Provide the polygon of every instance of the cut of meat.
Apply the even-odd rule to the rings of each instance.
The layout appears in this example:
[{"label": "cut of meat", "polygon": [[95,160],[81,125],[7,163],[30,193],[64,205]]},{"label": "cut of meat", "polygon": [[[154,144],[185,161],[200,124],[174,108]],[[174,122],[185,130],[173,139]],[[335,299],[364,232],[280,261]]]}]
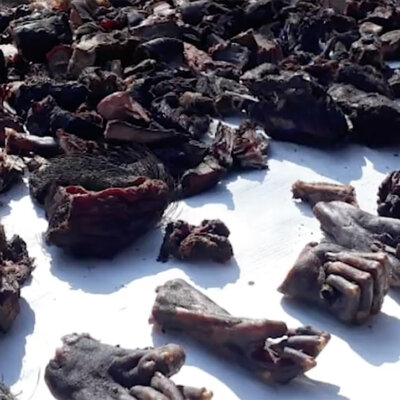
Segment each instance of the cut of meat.
[{"label": "cut of meat", "polygon": [[232,316],[207,297],[183,280],[177,279],[167,282],[157,290],[157,297],[152,312],[152,320],[164,329],[181,331],[193,337],[228,359],[249,370],[262,379],[285,383],[312,368],[316,365],[315,359],[329,341],[330,337],[328,333],[319,331],[311,327],[303,327],[296,329],[288,329],[284,322],[261,319],[238,318]]}]

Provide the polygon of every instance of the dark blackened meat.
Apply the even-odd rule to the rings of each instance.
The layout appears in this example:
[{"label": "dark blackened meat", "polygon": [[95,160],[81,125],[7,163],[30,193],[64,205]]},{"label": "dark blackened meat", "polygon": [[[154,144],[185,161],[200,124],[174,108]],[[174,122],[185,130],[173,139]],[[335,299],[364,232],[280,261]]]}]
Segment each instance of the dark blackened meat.
[{"label": "dark blackened meat", "polygon": [[302,200],[313,206],[320,201],[336,201],[338,200],[357,206],[355,189],[352,185],[335,184],[323,182],[317,182],[309,183],[298,180],[292,186],[293,198]]},{"label": "dark blackened meat", "polygon": [[215,46],[211,51],[212,58],[217,61],[224,61],[228,63],[232,64],[236,66],[241,70],[245,68],[249,61],[250,55],[250,50],[247,48],[236,43],[223,43]]},{"label": "dark blackened meat", "polygon": [[37,78],[16,85],[12,90],[12,96],[10,100],[11,106],[20,114],[25,114],[33,102],[42,100],[49,95],[53,97],[59,106],[70,111],[75,111],[86,100],[88,91],[82,84],[74,81],[53,81],[49,79]]},{"label": "dark blackened meat", "polygon": [[[129,394],[129,389],[138,385],[152,387],[152,378],[157,377],[159,372],[163,379],[167,379],[179,371],[185,360],[185,354],[183,348],[174,344],[169,344],[156,348],[149,348],[132,350],[110,345],[103,344],[87,335],[72,334],[63,338],[63,347],[57,350],[55,356],[46,367],[45,378],[47,384],[54,397],[59,400],[134,400],[138,398]],[[161,388],[165,391],[165,383],[161,383]]]},{"label": "dark blackened meat", "polygon": [[397,59],[400,53],[400,30],[395,30],[383,34],[381,37],[382,44],[383,48],[383,52],[385,60],[396,59]]},{"label": "dark blackened meat", "polygon": [[238,318],[232,316],[207,297],[181,279],[170,280],[158,289],[157,296],[152,312],[152,320],[164,329],[168,329],[182,331],[203,343],[219,354],[249,370],[262,379],[285,383],[312,368],[316,365],[315,359],[325,346],[331,337],[328,333],[318,331],[310,327],[304,327],[296,329],[288,329],[284,322],[261,319]]},{"label": "dark blackened meat", "polygon": [[190,115],[185,113],[183,107],[180,106],[178,97],[174,93],[170,93],[165,96],[157,99],[152,102],[152,109],[154,118],[161,124],[168,128],[180,130],[184,132],[188,132],[193,138],[200,138],[208,131],[211,120],[210,116],[206,115]]},{"label": "dark blackened meat", "polygon": [[141,59],[154,59],[160,62],[163,62],[171,66],[177,66],[182,64],[183,60],[184,46],[183,42],[177,39],[171,38],[157,38],[139,45],[136,51],[136,55]]},{"label": "dark blackened meat", "polygon": [[229,230],[221,220],[203,220],[200,226],[193,226],[181,220],[167,224],[164,240],[159,254],[158,261],[164,262],[168,261],[169,256],[171,255],[179,259],[210,259],[222,263],[227,262],[233,255],[233,250],[228,238],[230,234]]},{"label": "dark blackened meat", "polygon": [[55,46],[61,43],[70,43],[72,40],[72,34],[68,22],[67,14],[43,11],[12,21],[11,26],[15,42],[22,54],[27,60],[35,62],[41,62],[45,61],[46,54]]},{"label": "dark blackened meat", "polygon": [[392,91],[380,72],[375,67],[368,65],[362,66],[349,62],[345,62],[340,64],[337,74],[337,82],[341,83],[350,84],[361,90],[368,92],[375,92],[390,98],[393,97]]},{"label": "dark blackened meat", "polygon": [[[34,267],[33,261],[28,255],[25,242],[19,236],[15,236],[8,242],[6,238],[3,226],[0,224],[0,331],[6,332],[11,326],[20,311],[19,304],[20,290],[21,286],[30,276]],[[0,395],[2,394],[0,385]]]},{"label": "dark blackened meat", "polygon": [[17,117],[18,116],[8,114],[4,111],[0,111],[0,145],[4,147],[5,141],[5,128],[9,128],[13,129],[17,131],[23,131],[23,124],[22,120]]},{"label": "dark blackened meat", "polygon": [[5,147],[7,154],[12,154],[22,156],[28,156],[26,155],[34,154],[45,157],[52,157],[61,154],[61,149],[56,140],[52,137],[40,137],[23,133],[19,133],[12,129],[6,128],[6,136]]},{"label": "dark blackened meat", "polygon": [[3,400],[16,400],[16,399],[11,393],[7,387],[2,383],[0,381],[0,399]]},{"label": "dark blackened meat", "polygon": [[394,171],[386,176],[379,188],[378,195],[378,214],[385,217],[400,218],[400,171]]},{"label": "dark blackened meat", "polygon": [[54,99],[50,95],[41,101],[33,103],[27,114],[26,122],[26,126],[30,133],[40,136],[55,136],[57,130],[61,129],[85,139],[97,139],[103,137],[103,122],[101,116],[93,112],[72,112],[65,110],[58,106]]},{"label": "dark blackened meat", "polygon": [[370,35],[363,36],[357,41],[352,44],[350,56],[350,60],[361,65],[370,65],[374,66],[378,68],[383,68],[383,50],[381,41],[374,35],[370,34]]},{"label": "dark blackened meat", "polygon": [[323,87],[313,81],[310,77],[300,74],[282,73],[278,75],[267,75],[261,80],[251,78],[246,82],[252,91],[261,97],[261,101],[251,106],[249,110],[249,116],[263,125],[267,133],[275,139],[313,145],[326,145],[336,143],[346,136],[348,127],[343,113]]},{"label": "dark blackened meat", "polygon": [[400,105],[384,96],[377,93],[368,93],[361,91],[350,85],[341,85],[337,84],[332,86],[328,92],[337,103],[349,117],[353,126],[353,139],[371,146],[377,146],[398,143],[399,139],[398,133],[400,129]]},{"label": "dark blackened meat", "polygon": [[79,82],[83,84],[87,88],[89,92],[88,96],[88,100],[91,104],[96,105],[104,98],[109,95],[115,92],[125,90],[125,85],[121,78],[113,72],[101,70],[97,67],[89,67],[85,68],[79,77]]},{"label": "dark blackened meat", "polygon": [[400,242],[400,221],[393,218],[375,216],[364,211],[352,205],[338,201],[328,202],[320,202],[315,205],[313,209],[314,214],[320,222],[322,231],[324,232],[329,241],[351,250],[366,252],[374,252],[381,251],[387,254],[391,266],[390,277],[390,282],[391,286],[400,286],[400,262],[398,258],[398,246]]},{"label": "dark blackened meat", "polygon": [[68,155],[55,158],[48,164],[31,174],[29,183],[31,195],[39,202],[43,203],[52,184],[64,186],[81,186],[88,190],[99,191],[115,187],[128,187],[135,183],[138,176],[146,176],[152,179],[161,179],[168,183],[170,178],[158,160],[148,151],[141,148],[125,145],[121,147],[117,145],[111,145],[106,148],[101,148],[91,154],[86,154],[79,152]]},{"label": "dark blackened meat", "polygon": [[223,167],[215,157],[207,155],[199,165],[192,169],[186,171],[183,175],[180,182],[182,191],[182,196],[185,197],[191,196],[207,190],[217,185],[227,172],[226,168]]},{"label": "dark blackened meat", "polygon": [[180,105],[181,105],[186,113],[191,114],[210,115],[214,115],[216,112],[214,103],[212,99],[199,93],[195,92],[185,92],[180,96],[179,101]]},{"label": "dark blackened meat", "polygon": [[306,246],[301,253],[279,289],[285,295],[322,306],[327,309],[339,319],[348,323],[363,323],[371,316],[378,313],[382,306],[384,297],[389,289],[390,263],[387,255],[382,252],[357,252],[343,248],[335,244],[323,242],[319,244],[311,243]]},{"label": "dark blackened meat", "polygon": [[18,157],[13,155],[9,155],[4,152],[0,152],[0,193],[6,191],[16,184],[20,182],[22,179],[25,167],[24,162]]},{"label": "dark blackened meat", "polygon": [[167,186],[164,182],[143,177],[137,177],[130,187],[120,188],[111,188],[96,192],[87,190],[79,186],[58,187],[50,191],[46,200],[46,216],[49,222],[46,238],[47,242],[63,248],[78,256],[94,256],[105,257],[112,256],[121,249],[159,222],[169,202],[169,191]]}]

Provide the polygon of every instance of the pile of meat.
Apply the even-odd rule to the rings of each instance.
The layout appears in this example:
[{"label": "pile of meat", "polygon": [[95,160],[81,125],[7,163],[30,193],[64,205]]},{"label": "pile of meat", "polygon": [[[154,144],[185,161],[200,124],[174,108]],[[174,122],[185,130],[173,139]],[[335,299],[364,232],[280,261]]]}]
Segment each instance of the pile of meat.
[{"label": "pile of meat", "polygon": [[[388,67],[386,61],[397,57],[400,50],[400,10],[393,0],[328,1],[324,0],[145,1],[131,0],[50,0],[32,2],[9,1],[0,8],[0,77],[2,106],[0,110],[0,143],[5,149],[0,161],[1,188],[6,189],[21,176],[23,167],[11,155],[22,157],[31,171],[30,186],[32,196],[45,206],[49,225],[46,241],[81,255],[110,256],[160,220],[169,203],[175,199],[196,194],[215,186],[232,169],[266,168],[268,142],[264,133],[255,128],[258,123],[271,138],[313,145],[330,145],[348,140],[374,145],[399,142],[400,107],[394,100],[400,93],[400,72]],[[247,120],[236,129],[220,123],[216,126],[212,120],[235,116]],[[107,233],[104,228],[114,219],[121,222]]]}]

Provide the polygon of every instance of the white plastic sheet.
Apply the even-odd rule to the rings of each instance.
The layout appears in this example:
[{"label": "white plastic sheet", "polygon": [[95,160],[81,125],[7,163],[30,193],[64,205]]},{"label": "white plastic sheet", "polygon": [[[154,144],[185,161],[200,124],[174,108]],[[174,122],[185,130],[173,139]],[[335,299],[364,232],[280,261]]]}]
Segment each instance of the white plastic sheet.
[{"label": "white plastic sheet", "polygon": [[[400,375],[400,294],[393,291],[386,297],[382,313],[361,327],[345,326],[324,312],[284,300],[276,289],[305,244],[321,236],[318,223],[307,206],[298,204],[291,199],[290,186],[297,179],[312,181],[320,180],[353,184],[356,188],[360,206],[367,211],[375,212],[377,188],[385,174],[400,167],[399,149],[373,150],[355,145],[329,151],[312,149],[287,143],[272,142],[268,170],[233,175],[212,191],[180,203],[172,215],[196,224],[205,218],[221,218],[229,227],[236,260],[227,266],[207,263],[188,263],[172,260],[165,264],[155,262],[162,237],[160,229],[152,231],[113,260],[101,262],[89,260],[79,261],[68,258],[60,250],[44,245],[42,235],[47,225],[42,211],[33,204],[25,187],[13,190],[4,198],[5,206],[0,210],[8,235],[18,233],[27,241],[30,253],[35,257],[37,266],[31,283],[22,289],[22,310],[10,332],[0,338],[0,375],[20,400],[52,400],[44,380],[44,368],[61,342],[61,336],[74,332],[87,332],[103,342],[132,348],[171,342],[183,344],[187,352],[187,362],[179,374],[174,377],[175,382],[207,387],[214,391],[215,400],[276,400],[360,400],[377,399],[394,400],[399,398],[397,381]],[[291,328],[308,323],[332,333],[332,339],[318,359],[318,365],[303,378],[294,380],[288,386],[262,383],[242,369],[220,359],[182,335],[164,335],[153,332],[148,319],[155,296],[154,289],[170,278],[185,277],[234,315],[285,320]]]}]

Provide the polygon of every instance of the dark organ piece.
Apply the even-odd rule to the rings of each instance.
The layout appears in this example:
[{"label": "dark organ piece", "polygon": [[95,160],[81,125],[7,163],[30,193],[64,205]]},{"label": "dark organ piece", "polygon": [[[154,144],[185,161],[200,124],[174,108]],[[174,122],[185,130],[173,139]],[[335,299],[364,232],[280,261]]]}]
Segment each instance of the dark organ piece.
[{"label": "dark organ piece", "polygon": [[338,201],[328,203],[322,202],[317,203],[313,210],[315,215],[321,224],[321,228],[329,241],[351,250],[366,252],[383,252],[387,254],[390,266],[390,286],[400,286],[400,264],[398,246],[400,242],[400,221],[393,218],[375,216],[364,211],[352,205]]},{"label": "dark organ piece", "polygon": [[316,365],[315,359],[325,346],[331,337],[328,333],[319,331],[311,327],[303,327],[296,329],[288,329],[284,322],[259,319],[238,318],[231,315],[203,294],[181,279],[175,279],[167,282],[157,290],[157,297],[152,312],[152,321],[163,328],[184,332],[208,346],[219,354],[249,370],[262,379],[285,383],[309,370]]},{"label": "dark organ piece", "polygon": [[179,259],[210,259],[222,263],[229,261],[233,256],[233,251],[232,246],[228,238],[230,234],[229,230],[223,222],[219,220],[203,220],[200,226],[191,225],[184,221],[178,220],[167,225],[163,242],[158,258],[159,261],[166,262],[171,255]]},{"label": "dark organ piece", "polygon": [[317,182],[309,183],[298,180],[292,186],[293,198],[302,200],[313,206],[320,201],[334,201],[339,200],[356,206],[357,204],[356,196],[354,187],[350,185],[335,184],[322,182]]},{"label": "dark organ piece", "polygon": [[0,381],[0,400],[16,400],[16,397],[12,395],[8,388],[2,383]]},{"label": "dark organ piece", "polygon": [[7,242],[3,226],[0,224],[0,331],[6,332],[11,326],[20,311],[19,303],[20,291],[21,287],[29,278],[34,267],[33,261],[29,256],[27,251],[25,242],[18,236],[13,237]]},{"label": "dark organ piece", "polygon": [[63,338],[63,347],[57,350],[55,356],[46,367],[45,376],[46,383],[54,397],[59,400],[144,400],[148,399],[167,400],[210,400],[213,394],[206,389],[199,389],[177,385],[169,378],[180,370],[185,361],[185,354],[183,348],[174,344],[169,344],[160,347],[131,350],[109,345],[103,344],[87,335],[72,334]]},{"label": "dark organ piece", "polygon": [[98,191],[89,191],[80,186],[53,187],[50,191],[45,204],[46,214],[49,224],[46,234],[47,242],[66,249],[79,256],[111,256],[152,227],[160,220],[169,202],[169,193],[168,188],[164,182],[143,177],[138,177],[127,187],[119,188],[115,187]]},{"label": "dark organ piece", "polygon": [[400,218],[400,171],[394,171],[386,176],[379,188],[378,193],[378,214],[385,217]]},{"label": "dark organ piece", "polygon": [[361,252],[353,251],[329,242],[310,243],[302,251],[279,290],[285,295],[319,305],[327,309],[342,321],[350,323],[363,323],[372,315],[377,314],[380,310],[389,287],[390,265],[388,255],[383,252]]}]

